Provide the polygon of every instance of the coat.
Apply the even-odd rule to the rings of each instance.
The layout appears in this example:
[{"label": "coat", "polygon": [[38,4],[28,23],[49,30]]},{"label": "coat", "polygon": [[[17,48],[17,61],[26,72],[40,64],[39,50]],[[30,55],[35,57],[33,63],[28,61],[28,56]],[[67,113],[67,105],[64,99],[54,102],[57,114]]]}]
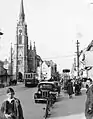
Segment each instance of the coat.
[{"label": "coat", "polygon": [[73,93],[73,83],[71,81],[67,83],[67,93],[70,95],[74,94]]},{"label": "coat", "polygon": [[[87,89],[86,93],[87,97],[85,104],[85,115],[86,119],[92,119],[93,118],[93,85],[92,85]],[[89,108],[91,108],[92,110],[89,114]]]},{"label": "coat", "polygon": [[[18,100],[20,99],[14,98],[13,109],[12,108],[10,109],[14,111],[10,111],[10,112],[14,112],[12,113],[16,116],[10,119],[14,119],[24,119],[23,114],[23,112],[20,101]],[[1,108],[1,112],[3,115],[4,119],[5,119],[4,114],[4,113],[8,114],[9,113],[9,102],[8,100],[5,100],[2,105]],[[11,105],[11,104],[10,103],[10,105]],[[16,117],[17,118],[15,118],[15,117]],[[1,118],[0,117],[0,119],[1,119]],[[3,119],[3,118],[2,117],[2,119]]]}]

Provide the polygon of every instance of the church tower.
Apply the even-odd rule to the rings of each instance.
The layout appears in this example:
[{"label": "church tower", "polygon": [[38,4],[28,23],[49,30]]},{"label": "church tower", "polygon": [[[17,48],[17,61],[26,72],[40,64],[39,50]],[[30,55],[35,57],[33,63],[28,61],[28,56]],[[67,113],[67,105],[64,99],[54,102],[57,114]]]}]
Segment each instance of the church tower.
[{"label": "church tower", "polygon": [[18,79],[19,78],[23,78],[24,80],[24,73],[27,72],[28,72],[28,41],[27,28],[27,24],[25,22],[25,15],[24,11],[23,0],[21,0],[20,10],[18,24],[17,22],[16,33],[16,37],[15,52],[15,72],[14,70],[15,74],[16,77],[14,78]]}]

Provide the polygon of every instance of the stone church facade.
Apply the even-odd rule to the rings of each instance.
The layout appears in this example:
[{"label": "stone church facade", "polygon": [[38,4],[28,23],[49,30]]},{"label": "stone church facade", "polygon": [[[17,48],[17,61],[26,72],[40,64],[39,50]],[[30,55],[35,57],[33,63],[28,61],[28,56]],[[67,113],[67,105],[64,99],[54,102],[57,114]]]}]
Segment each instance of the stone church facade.
[{"label": "stone church facade", "polygon": [[41,62],[41,58],[38,54],[37,56],[35,42],[34,43],[33,49],[32,46],[31,41],[29,45],[28,43],[28,38],[27,29],[27,25],[25,21],[25,15],[24,11],[23,0],[21,0],[21,4],[20,9],[19,18],[16,29],[16,42],[14,46],[13,64],[13,75],[15,79],[18,79],[19,77],[24,79],[24,74],[29,72],[33,72],[36,73],[37,68],[39,65],[40,60]]}]

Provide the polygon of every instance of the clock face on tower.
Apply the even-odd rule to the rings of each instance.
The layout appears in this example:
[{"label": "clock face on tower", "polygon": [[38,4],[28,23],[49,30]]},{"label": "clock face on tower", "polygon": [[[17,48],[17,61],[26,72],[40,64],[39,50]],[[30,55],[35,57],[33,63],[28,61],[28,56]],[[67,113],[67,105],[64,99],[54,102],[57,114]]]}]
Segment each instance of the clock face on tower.
[{"label": "clock face on tower", "polygon": [[21,34],[22,33],[22,29],[19,29],[19,33]]}]

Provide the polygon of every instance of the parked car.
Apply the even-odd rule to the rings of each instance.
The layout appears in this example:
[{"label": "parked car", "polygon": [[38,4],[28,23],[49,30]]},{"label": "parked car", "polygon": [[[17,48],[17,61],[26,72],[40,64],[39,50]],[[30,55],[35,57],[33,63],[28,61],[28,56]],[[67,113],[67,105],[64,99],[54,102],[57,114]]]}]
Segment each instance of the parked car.
[{"label": "parked car", "polygon": [[48,99],[50,92],[52,96],[55,101],[56,101],[57,97],[57,93],[54,82],[42,81],[44,82],[40,82],[38,85],[38,87],[37,91],[34,95],[35,104],[36,103],[42,103],[47,101],[47,97]]}]

